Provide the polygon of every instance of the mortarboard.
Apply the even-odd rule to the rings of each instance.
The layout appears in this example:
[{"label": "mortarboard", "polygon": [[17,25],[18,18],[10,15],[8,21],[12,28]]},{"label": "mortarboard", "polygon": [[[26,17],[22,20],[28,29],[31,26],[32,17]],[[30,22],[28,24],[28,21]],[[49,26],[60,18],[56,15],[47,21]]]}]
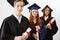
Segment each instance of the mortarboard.
[{"label": "mortarboard", "polygon": [[14,1],[23,1],[26,6],[28,4],[27,0],[7,0],[10,5],[13,6],[14,5]]},{"label": "mortarboard", "polygon": [[35,3],[27,8],[30,10],[37,10],[41,8]]},{"label": "mortarboard", "polygon": [[49,7],[50,11],[54,11],[47,5],[42,9],[42,13],[47,7],[48,9]]}]

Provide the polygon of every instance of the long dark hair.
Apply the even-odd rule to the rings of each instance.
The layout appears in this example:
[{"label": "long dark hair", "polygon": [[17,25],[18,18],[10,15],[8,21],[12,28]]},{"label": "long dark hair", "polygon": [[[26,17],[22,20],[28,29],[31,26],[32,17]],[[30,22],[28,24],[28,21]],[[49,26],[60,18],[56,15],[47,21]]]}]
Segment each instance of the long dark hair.
[{"label": "long dark hair", "polygon": [[51,18],[51,13],[53,10],[47,5],[42,9],[43,15],[43,19],[45,15],[45,9],[48,8],[49,8],[50,14],[49,12],[49,16],[48,14],[49,18]]},{"label": "long dark hair", "polygon": [[[45,15],[45,11],[43,11],[43,19]],[[48,16],[49,16],[50,19],[51,17],[51,11]]]}]

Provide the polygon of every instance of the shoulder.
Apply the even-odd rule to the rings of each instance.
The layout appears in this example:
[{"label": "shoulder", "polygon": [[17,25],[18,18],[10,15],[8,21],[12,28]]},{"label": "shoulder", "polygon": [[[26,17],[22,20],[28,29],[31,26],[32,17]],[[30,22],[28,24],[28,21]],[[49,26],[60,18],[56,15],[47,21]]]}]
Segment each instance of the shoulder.
[{"label": "shoulder", "polygon": [[10,16],[5,18],[3,21],[11,21],[11,20],[13,17],[13,15]]},{"label": "shoulder", "polygon": [[27,20],[28,20],[28,18],[22,15],[22,19]]},{"label": "shoulder", "polygon": [[53,19],[55,17],[50,17]]},{"label": "shoulder", "polygon": [[50,17],[52,18],[50,19],[55,21],[55,18],[54,17]]},{"label": "shoulder", "polygon": [[[55,23],[56,23],[56,19],[54,17],[50,17],[53,19],[50,19]],[[55,21],[53,21],[53,20],[54,20]]]},{"label": "shoulder", "polygon": [[43,17],[40,17],[40,19],[43,19]]},{"label": "shoulder", "polygon": [[42,17],[40,17],[40,19],[42,22],[44,18]]},{"label": "shoulder", "polygon": [[43,16],[39,18],[41,19],[39,20],[43,21],[44,20]]}]

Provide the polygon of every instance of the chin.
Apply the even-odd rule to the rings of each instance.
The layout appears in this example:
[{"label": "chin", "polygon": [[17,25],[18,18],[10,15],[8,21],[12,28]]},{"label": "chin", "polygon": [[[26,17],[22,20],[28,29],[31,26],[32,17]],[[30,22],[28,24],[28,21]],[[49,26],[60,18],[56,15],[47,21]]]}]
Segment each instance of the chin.
[{"label": "chin", "polygon": [[18,11],[18,13],[21,13],[23,11]]}]

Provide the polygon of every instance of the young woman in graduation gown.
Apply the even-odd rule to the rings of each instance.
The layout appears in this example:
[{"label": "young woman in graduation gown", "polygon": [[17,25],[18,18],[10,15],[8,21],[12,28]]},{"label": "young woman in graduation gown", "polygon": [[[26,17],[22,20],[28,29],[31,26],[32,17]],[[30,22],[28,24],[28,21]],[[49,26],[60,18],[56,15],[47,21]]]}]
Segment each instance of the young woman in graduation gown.
[{"label": "young woman in graduation gown", "polygon": [[[42,40],[46,33],[45,30],[46,29],[42,26],[42,22],[39,16],[38,8],[39,10],[40,8],[35,2],[34,4],[28,7],[28,8],[30,11],[30,16],[29,21],[32,29],[31,33],[32,33],[29,40],[37,40],[37,39],[36,31],[37,32],[36,28],[37,30],[36,26],[38,26],[38,27],[39,33],[38,31],[39,36],[38,34],[39,38],[38,39],[41,40]],[[41,30],[42,33],[40,33]]]},{"label": "young woman in graduation gown", "polygon": [[[21,35],[27,30],[28,27],[30,27],[30,25],[28,19],[21,14],[22,11],[24,6],[24,3],[26,0],[24,0],[24,2],[23,2],[23,0],[8,0],[8,1],[10,4],[13,5],[13,7],[15,10],[16,11],[14,14],[4,19],[1,27],[1,40],[26,40],[24,37],[24,36]],[[25,3],[25,5],[27,4]],[[14,5],[13,5],[14,4]],[[27,40],[28,40],[28,39]]]},{"label": "young woman in graduation gown", "polygon": [[[53,40],[53,35],[55,35],[58,29],[56,23],[55,19],[53,18],[55,17],[51,17],[51,13],[53,10],[47,5],[42,9],[43,15],[41,18],[41,21],[42,19],[46,28],[47,33],[44,39],[45,40]],[[49,24],[51,25],[46,25],[53,20],[53,19],[55,20],[51,23]]]}]

